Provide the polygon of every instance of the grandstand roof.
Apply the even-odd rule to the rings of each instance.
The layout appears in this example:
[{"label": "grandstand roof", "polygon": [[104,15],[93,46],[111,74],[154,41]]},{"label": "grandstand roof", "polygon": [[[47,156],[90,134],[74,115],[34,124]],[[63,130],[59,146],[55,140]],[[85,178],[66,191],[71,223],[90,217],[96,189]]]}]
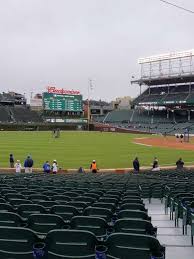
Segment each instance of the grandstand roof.
[{"label": "grandstand roof", "polygon": [[172,84],[187,83],[193,83],[194,81],[194,74],[186,74],[188,75],[170,76],[165,76],[157,77],[147,78],[147,77],[136,80],[131,81],[132,84],[146,85],[149,86],[168,85]]}]

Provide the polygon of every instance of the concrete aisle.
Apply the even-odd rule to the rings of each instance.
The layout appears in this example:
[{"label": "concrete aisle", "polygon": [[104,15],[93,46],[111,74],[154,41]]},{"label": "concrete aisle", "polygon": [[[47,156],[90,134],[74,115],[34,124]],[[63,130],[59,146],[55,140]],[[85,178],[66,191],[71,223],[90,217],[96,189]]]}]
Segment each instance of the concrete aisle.
[{"label": "concrete aisle", "polygon": [[152,199],[152,203],[150,204],[149,205],[148,201],[144,201],[148,210],[148,214],[152,217],[152,222],[153,226],[157,226],[158,228],[158,233],[157,237],[161,244],[165,245],[166,247],[166,259],[193,259],[194,257],[194,246],[191,246],[190,229],[188,226],[188,235],[183,237],[182,232],[182,223],[180,219],[179,224],[179,228],[175,228],[174,223],[174,221],[169,220],[169,215],[165,215],[164,212],[164,204],[161,204],[160,200],[154,199]]}]

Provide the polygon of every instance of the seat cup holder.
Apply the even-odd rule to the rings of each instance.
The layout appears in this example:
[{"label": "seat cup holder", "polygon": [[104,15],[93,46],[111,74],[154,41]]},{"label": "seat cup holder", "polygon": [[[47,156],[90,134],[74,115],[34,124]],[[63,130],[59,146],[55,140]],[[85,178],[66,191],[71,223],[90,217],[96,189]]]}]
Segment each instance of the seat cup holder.
[{"label": "seat cup holder", "polygon": [[106,259],[107,258],[106,255],[107,251],[107,247],[103,245],[98,245],[100,246],[96,246],[96,254],[95,259]]},{"label": "seat cup holder", "polygon": [[33,257],[36,259],[41,259],[46,258],[46,247],[45,243],[41,242],[37,243],[36,242],[33,246]]}]

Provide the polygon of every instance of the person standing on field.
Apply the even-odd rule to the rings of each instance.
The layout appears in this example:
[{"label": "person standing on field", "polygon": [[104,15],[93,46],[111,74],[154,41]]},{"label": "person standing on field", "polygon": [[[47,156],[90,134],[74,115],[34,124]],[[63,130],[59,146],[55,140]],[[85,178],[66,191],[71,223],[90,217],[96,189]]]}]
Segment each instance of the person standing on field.
[{"label": "person standing on field", "polygon": [[17,160],[15,164],[15,172],[17,173],[21,173],[22,166],[20,162],[20,160]]},{"label": "person standing on field", "polygon": [[43,169],[44,173],[50,173],[51,169],[51,167],[49,163],[49,161],[46,161],[43,166]]},{"label": "person standing on field", "polygon": [[91,169],[92,173],[97,173],[98,168],[97,167],[96,161],[94,160],[93,160],[90,166],[90,171]]},{"label": "person standing on field", "polygon": [[52,170],[53,174],[56,174],[58,171],[58,165],[56,160],[53,160]]},{"label": "person standing on field", "polygon": [[138,158],[139,157],[136,157],[133,162],[134,173],[138,173],[140,169],[140,164]]},{"label": "person standing on field", "polygon": [[27,158],[24,163],[25,173],[32,173],[32,168],[34,164],[34,162],[31,157],[32,156],[28,155]]},{"label": "person standing on field", "polygon": [[176,162],[177,169],[179,170],[183,170],[184,164],[184,160],[183,162],[182,158],[178,158],[180,159]]},{"label": "person standing on field", "polygon": [[14,168],[14,158],[13,154],[10,154],[9,159],[10,164],[10,168]]}]

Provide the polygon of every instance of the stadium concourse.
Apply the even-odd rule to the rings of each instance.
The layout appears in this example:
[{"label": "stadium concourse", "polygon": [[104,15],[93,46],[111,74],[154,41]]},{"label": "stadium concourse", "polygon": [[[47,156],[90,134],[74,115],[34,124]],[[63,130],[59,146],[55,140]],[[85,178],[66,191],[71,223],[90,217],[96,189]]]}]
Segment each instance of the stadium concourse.
[{"label": "stadium concourse", "polygon": [[18,175],[2,173],[0,177],[0,258],[4,259],[9,258],[19,259],[42,258],[53,259],[66,258],[100,258],[145,259],[158,258],[175,259],[193,258],[194,246],[193,247],[194,224],[194,174],[192,170],[179,172],[175,170],[164,170],[160,172],[145,171],[140,174],[117,174],[113,173],[81,174],[61,174],[57,175],[31,174],[22,174]]}]

